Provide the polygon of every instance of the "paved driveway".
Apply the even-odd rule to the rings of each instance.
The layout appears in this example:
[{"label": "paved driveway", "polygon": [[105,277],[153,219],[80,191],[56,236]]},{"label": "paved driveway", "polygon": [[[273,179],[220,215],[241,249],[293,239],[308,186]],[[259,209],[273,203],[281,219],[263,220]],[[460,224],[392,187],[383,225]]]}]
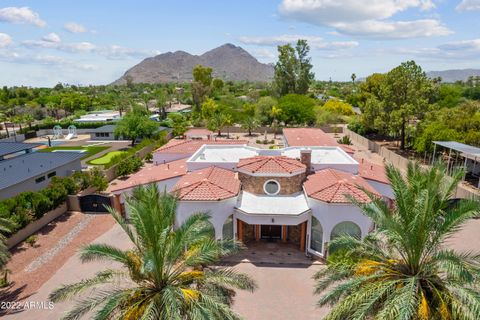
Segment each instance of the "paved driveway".
[{"label": "paved driveway", "polygon": [[[325,265],[319,263],[314,263],[286,246],[284,251],[275,246],[264,246],[263,249],[257,248],[252,248],[241,254],[236,261],[231,259],[228,261],[238,270],[251,275],[257,281],[258,289],[253,293],[238,291],[234,301],[233,308],[246,319],[250,320],[277,319],[322,319],[327,313],[329,309],[316,307],[317,296],[313,295],[314,282],[312,276]],[[82,264],[75,255],[64,265],[34,294],[26,300],[31,301],[46,302],[50,292],[64,283],[71,283],[91,276],[100,270],[115,267],[115,265],[101,262]],[[452,247],[458,250],[471,250],[479,252],[480,234],[480,220],[471,220],[455,237],[448,242],[448,246]],[[53,310],[30,310],[3,317],[7,319],[30,319],[43,320],[58,319],[63,312],[71,308],[72,302],[55,304]],[[131,244],[117,224],[94,242],[112,244],[125,249]],[[267,264],[265,255],[272,259],[275,264]]]}]

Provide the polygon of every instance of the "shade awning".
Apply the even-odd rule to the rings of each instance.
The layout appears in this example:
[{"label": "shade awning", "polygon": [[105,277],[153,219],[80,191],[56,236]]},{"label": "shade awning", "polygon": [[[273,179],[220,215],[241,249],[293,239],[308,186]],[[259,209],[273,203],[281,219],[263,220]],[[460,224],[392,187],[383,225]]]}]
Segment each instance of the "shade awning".
[{"label": "shade awning", "polygon": [[289,215],[298,216],[310,210],[305,197],[303,193],[281,196],[281,195],[274,196],[258,195],[243,191],[240,202],[236,209],[248,214],[261,215]]},{"label": "shade awning", "polygon": [[434,144],[463,153],[467,156],[472,157],[480,157],[480,148],[473,146],[454,141],[433,141]]}]

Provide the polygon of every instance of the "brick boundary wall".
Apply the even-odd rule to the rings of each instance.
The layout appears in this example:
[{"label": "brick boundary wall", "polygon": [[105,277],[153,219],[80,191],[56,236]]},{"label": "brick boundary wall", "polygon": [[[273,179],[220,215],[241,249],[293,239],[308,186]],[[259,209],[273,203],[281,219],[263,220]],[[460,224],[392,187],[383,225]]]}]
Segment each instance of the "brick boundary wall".
[{"label": "brick boundary wall", "polygon": [[26,226],[8,238],[6,242],[8,249],[10,249],[24,240],[36,232],[55,219],[67,212],[67,204],[63,203],[55,209],[46,213],[43,217],[30,223]]},{"label": "brick boundary wall", "polygon": [[[410,160],[406,158],[399,155],[385,147],[378,144],[350,130],[345,126],[343,129],[343,133],[348,136],[349,136],[351,140],[373,152],[377,153],[385,159],[385,161],[392,164],[396,167],[405,172],[407,169],[408,164]],[[475,190],[469,187],[465,186],[460,183],[457,187],[454,196],[457,198],[477,200],[480,200],[480,190]]]}]

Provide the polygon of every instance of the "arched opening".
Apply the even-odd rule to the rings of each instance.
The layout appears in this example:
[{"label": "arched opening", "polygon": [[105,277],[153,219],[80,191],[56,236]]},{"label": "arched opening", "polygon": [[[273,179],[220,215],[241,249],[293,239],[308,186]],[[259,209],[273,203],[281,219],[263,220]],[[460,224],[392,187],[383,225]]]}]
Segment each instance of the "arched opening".
[{"label": "arched opening", "polygon": [[230,215],[225,221],[223,225],[222,233],[222,237],[224,240],[227,239],[233,239],[233,215]]},{"label": "arched opening", "polygon": [[315,251],[319,253],[322,253],[323,245],[323,229],[319,221],[314,217],[312,217],[311,235],[311,239],[310,248]]},{"label": "arched opening", "polygon": [[349,235],[356,238],[360,239],[361,237],[361,231],[360,227],[356,224],[350,221],[343,221],[345,222],[338,223],[332,230],[330,238],[331,240],[339,236],[345,235]]}]

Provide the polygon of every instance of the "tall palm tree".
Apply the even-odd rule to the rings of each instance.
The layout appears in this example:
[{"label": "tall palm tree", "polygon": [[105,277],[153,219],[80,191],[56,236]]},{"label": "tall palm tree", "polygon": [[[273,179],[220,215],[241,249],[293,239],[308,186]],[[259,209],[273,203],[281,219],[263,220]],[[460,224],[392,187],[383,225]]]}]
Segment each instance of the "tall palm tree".
[{"label": "tall palm tree", "polygon": [[94,310],[94,319],[239,319],[238,315],[229,307],[236,288],[253,291],[256,285],[249,277],[230,268],[206,267],[215,263],[222,257],[237,251],[240,245],[232,240],[216,241],[213,236],[212,226],[208,221],[208,215],[199,213],[191,216],[178,229],[174,229],[175,214],[177,201],[174,196],[159,192],[155,185],[136,189],[127,204],[131,226],[119,214],[112,210],[110,212],[120,225],[133,243],[133,249],[124,251],[106,244],[89,244],[80,251],[81,261],[86,262],[94,260],[108,260],[120,263],[125,269],[120,271],[108,270],[97,273],[95,277],[69,285],[65,285],[51,293],[50,299],[55,302],[66,300],[79,295],[84,296],[63,319],[77,319]]},{"label": "tall palm tree", "polygon": [[381,200],[371,196],[372,202],[365,204],[358,203],[364,214],[372,219],[377,229],[362,241],[349,236],[342,236],[331,241],[329,249],[334,252],[330,258],[338,254],[337,259],[332,259],[326,268],[316,274],[316,294],[325,292],[318,302],[321,306],[330,304],[334,307],[325,319],[478,319],[480,312],[480,253],[461,253],[446,247],[443,242],[454,233],[458,231],[465,222],[479,213],[480,207],[479,202],[466,200],[452,201],[452,196],[462,173],[456,173],[452,179],[446,178],[444,167],[434,167],[426,170],[411,162],[404,178],[395,167],[388,166],[386,171],[396,198],[395,206],[391,208]]}]

